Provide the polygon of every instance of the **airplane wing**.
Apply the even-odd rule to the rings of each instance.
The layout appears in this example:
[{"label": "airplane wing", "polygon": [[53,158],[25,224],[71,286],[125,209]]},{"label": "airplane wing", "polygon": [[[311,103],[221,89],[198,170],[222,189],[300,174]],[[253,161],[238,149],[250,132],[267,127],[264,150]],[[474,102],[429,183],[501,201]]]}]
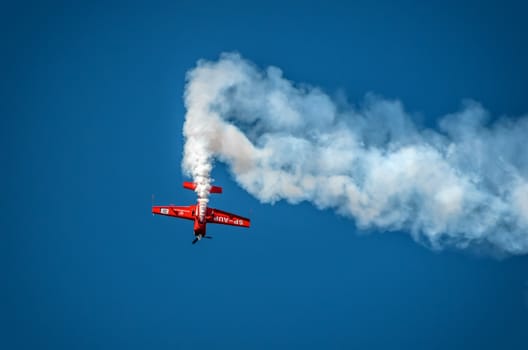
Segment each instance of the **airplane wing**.
[{"label": "airplane wing", "polygon": [[153,214],[169,216],[186,219],[190,220],[194,220],[194,206],[179,206],[170,205],[166,206],[152,206],[152,212]]},{"label": "airplane wing", "polygon": [[233,226],[246,227],[246,228],[250,227],[250,219],[243,217],[227,212],[212,208],[210,208],[211,212],[207,218],[207,222],[210,223],[229,225]]}]

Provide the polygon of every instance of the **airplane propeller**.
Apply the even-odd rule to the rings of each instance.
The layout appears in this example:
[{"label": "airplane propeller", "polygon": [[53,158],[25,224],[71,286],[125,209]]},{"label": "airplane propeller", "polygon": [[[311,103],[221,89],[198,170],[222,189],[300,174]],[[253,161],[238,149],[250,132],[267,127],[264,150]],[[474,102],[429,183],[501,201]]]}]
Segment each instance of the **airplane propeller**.
[{"label": "airplane propeller", "polygon": [[[197,243],[200,239],[197,237],[192,241],[192,243],[193,245]],[[204,236],[201,238],[213,239],[213,237],[211,236]]]}]

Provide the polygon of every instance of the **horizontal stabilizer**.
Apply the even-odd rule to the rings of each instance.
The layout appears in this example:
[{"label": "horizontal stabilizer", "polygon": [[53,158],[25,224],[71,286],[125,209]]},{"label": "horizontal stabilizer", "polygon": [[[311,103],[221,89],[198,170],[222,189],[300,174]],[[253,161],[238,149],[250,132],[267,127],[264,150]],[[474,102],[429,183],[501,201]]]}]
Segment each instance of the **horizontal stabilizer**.
[{"label": "horizontal stabilizer", "polygon": [[222,187],[216,186],[211,186],[210,191],[210,193],[216,193],[221,194],[222,192]]},{"label": "horizontal stabilizer", "polygon": [[[183,182],[183,187],[190,190],[195,190],[197,185],[195,184],[197,183],[189,182]],[[222,193],[222,187],[216,186],[211,186],[209,193]]]}]

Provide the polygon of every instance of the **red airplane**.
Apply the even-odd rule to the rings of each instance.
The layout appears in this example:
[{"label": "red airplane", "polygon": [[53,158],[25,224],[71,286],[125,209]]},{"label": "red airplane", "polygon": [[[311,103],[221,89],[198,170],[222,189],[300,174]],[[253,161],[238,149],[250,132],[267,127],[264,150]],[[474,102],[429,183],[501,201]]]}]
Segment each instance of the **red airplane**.
[{"label": "red airplane", "polygon": [[[206,224],[209,223],[229,225],[250,228],[250,219],[227,212],[212,208],[207,208],[207,202],[199,199],[197,205],[183,206],[168,205],[166,206],[152,206],[152,214],[176,217],[194,221],[194,231],[195,239],[191,242],[194,244],[203,238],[211,239],[212,237],[206,235]],[[190,182],[184,182],[183,187],[190,190],[195,190],[197,184]],[[210,193],[222,193],[222,188],[217,186],[211,186]]]}]

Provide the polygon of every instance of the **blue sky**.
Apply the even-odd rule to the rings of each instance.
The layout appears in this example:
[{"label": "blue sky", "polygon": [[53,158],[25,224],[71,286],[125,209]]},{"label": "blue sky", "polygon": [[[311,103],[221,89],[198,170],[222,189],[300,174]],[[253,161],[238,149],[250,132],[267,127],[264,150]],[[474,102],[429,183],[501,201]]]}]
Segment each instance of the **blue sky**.
[{"label": "blue sky", "polygon": [[157,203],[191,204],[196,196],[181,188],[182,127],[185,113],[182,97],[186,73],[200,58],[215,59],[224,51],[237,51],[260,66],[277,65],[289,79],[319,86],[331,95],[343,91],[351,101],[360,102],[368,91],[400,100],[422,125],[434,127],[439,116],[458,110],[465,97],[479,101],[495,115],[519,116],[528,113],[528,61],[526,7],[519,2],[435,1],[428,4],[390,1],[341,3],[268,1],[258,2],[182,2],[124,4],[49,2],[3,5],[0,24],[2,36],[1,132],[2,156],[2,291],[2,348],[151,348],[170,349],[302,347],[307,348],[525,348],[528,343],[528,257],[520,256],[499,260],[469,252],[453,251],[434,252],[414,242],[407,233],[357,232],[353,221],[305,204],[263,205],[237,186],[221,163],[212,170],[217,184],[224,186],[224,194],[213,198],[211,205],[253,218],[249,232],[227,227],[208,227],[215,239],[193,246],[191,223],[150,215],[151,194],[155,194]]}]

